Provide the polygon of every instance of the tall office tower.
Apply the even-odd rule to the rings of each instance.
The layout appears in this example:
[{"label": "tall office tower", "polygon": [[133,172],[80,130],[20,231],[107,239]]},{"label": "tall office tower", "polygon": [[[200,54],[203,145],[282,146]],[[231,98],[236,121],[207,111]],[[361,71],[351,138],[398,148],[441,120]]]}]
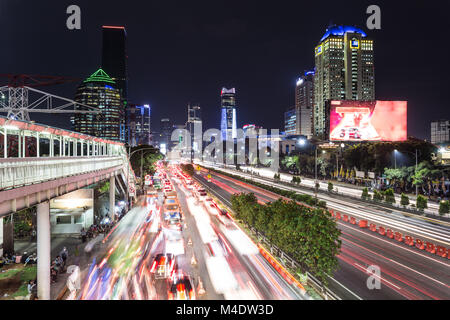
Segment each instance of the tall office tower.
[{"label": "tall office tower", "polygon": [[127,62],[126,39],[127,35],[124,26],[102,26],[102,68],[116,83],[116,87],[121,91],[122,103],[121,113],[120,117],[121,121],[121,132],[120,141],[125,142],[126,138],[126,130],[125,115],[128,102],[128,85]]},{"label": "tall office tower", "polygon": [[313,128],[314,84],[314,71],[308,71],[301,77],[297,80],[295,94],[295,102],[296,118],[297,118],[295,130],[295,135],[305,135],[308,139],[312,137],[313,133]]},{"label": "tall office tower", "polygon": [[[116,84],[101,68],[81,83],[77,90],[74,100],[79,103],[95,107],[101,110],[101,114],[73,114],[72,121],[73,130],[82,133],[110,140],[120,141],[121,129],[121,97],[120,90],[115,88]],[[76,107],[83,110],[83,107]]]},{"label": "tall office tower", "polygon": [[127,65],[126,38],[126,29],[122,26],[103,26],[102,29],[103,36],[102,57],[102,69],[106,71],[117,84],[118,88],[122,91],[122,95],[125,101],[128,97],[128,88]]},{"label": "tall office tower", "polygon": [[160,145],[164,144],[166,149],[169,150],[169,147],[172,145],[171,140],[172,130],[173,132],[173,126],[168,118],[164,118],[160,120]]},{"label": "tall office tower", "polygon": [[297,126],[297,111],[296,107],[290,107],[284,114],[284,126],[285,134],[288,135],[295,135],[299,134],[297,130],[295,129],[299,126]]},{"label": "tall office tower", "polygon": [[373,40],[367,38],[367,35],[360,28],[349,26],[330,26],[315,48],[314,102],[314,110],[313,115],[314,121],[313,134],[324,139],[329,135],[329,115],[327,109],[327,101],[334,100],[348,100],[369,101],[375,99],[375,84],[374,69]]},{"label": "tall office tower", "polygon": [[450,121],[448,120],[437,120],[439,121],[435,121],[431,122],[431,143],[434,144],[449,143],[450,141]]},{"label": "tall office tower", "polygon": [[[199,152],[203,149],[202,130],[201,109],[198,104],[191,106],[189,103],[188,108],[188,116],[186,124],[186,128],[189,132],[191,137],[191,148],[192,156],[194,156],[195,152]],[[195,133],[196,127],[200,135],[196,140]]]},{"label": "tall office tower", "polygon": [[230,89],[222,88],[221,95],[221,125],[222,139],[226,140],[237,139],[236,109],[235,88]]},{"label": "tall office tower", "polygon": [[139,145],[151,145],[152,141],[151,136],[151,108],[149,105],[145,105],[139,106],[134,104],[130,104],[127,106],[126,119],[127,143],[133,147]]}]

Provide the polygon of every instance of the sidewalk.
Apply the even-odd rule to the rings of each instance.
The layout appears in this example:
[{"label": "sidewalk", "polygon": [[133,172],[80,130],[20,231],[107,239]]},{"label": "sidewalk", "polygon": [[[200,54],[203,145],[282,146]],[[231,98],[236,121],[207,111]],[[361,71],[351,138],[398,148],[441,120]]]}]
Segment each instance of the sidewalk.
[{"label": "sidewalk", "polygon": [[[63,248],[66,247],[69,253],[69,256],[66,263],[66,268],[71,265],[76,265],[80,267],[81,276],[80,274],[81,283],[85,275],[86,271],[88,270],[91,262],[96,255],[107,244],[102,244],[100,240],[89,253],[85,253],[84,248],[89,242],[82,243],[81,239],[77,236],[51,236],[51,258],[53,261]],[[63,292],[66,288],[66,284],[67,278],[71,275],[66,272],[59,274],[56,282],[51,284],[51,300],[56,300],[57,298],[66,297],[69,292]],[[36,252],[36,241],[24,240],[15,240],[14,247],[16,252],[22,253],[26,252],[31,254]],[[103,240],[103,234],[98,237]]]}]

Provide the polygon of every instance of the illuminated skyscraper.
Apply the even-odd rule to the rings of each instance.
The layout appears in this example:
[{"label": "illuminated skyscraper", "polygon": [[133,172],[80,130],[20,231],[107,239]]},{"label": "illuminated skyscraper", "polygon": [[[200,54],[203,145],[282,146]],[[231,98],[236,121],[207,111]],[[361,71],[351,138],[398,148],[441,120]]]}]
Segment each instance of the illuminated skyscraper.
[{"label": "illuminated skyscraper", "polygon": [[102,29],[103,38],[102,49],[102,68],[116,82],[118,89],[122,90],[121,95],[126,102],[128,98],[127,54],[126,49],[126,29],[122,26],[103,26]]},{"label": "illuminated skyscraper", "polygon": [[[202,135],[202,128],[201,109],[199,105],[192,105],[188,104],[188,118],[186,124],[186,130],[188,130],[190,134],[191,140],[191,159],[195,158],[196,152],[201,152],[203,144]],[[200,135],[199,137],[195,137],[196,129]]]},{"label": "illuminated skyscraper", "polygon": [[221,95],[221,124],[222,140],[229,140],[237,138],[236,109],[235,88],[230,89],[222,88]]},{"label": "illuminated skyscraper", "polygon": [[327,101],[334,100],[348,100],[369,101],[375,99],[374,59],[373,52],[373,40],[368,39],[364,31],[358,28],[350,26],[330,26],[315,48],[314,104],[314,113],[313,111],[314,124],[313,133],[318,136],[324,138],[328,135],[329,119],[327,108]]},{"label": "illuminated skyscraper", "polygon": [[298,118],[297,119],[296,108],[294,107],[290,107],[284,114],[284,126],[285,134],[288,135],[295,135],[299,134],[297,130],[296,130]]},{"label": "illuminated skyscraper", "polygon": [[126,37],[127,37],[125,27],[121,26],[102,26],[102,69],[116,82],[116,88],[120,90],[122,99],[121,104],[120,126],[121,130],[120,141],[125,142],[126,138],[126,112],[128,101],[128,85],[127,62]]},{"label": "illuminated skyscraper", "polygon": [[[120,141],[121,133],[121,124],[122,110],[120,89],[115,88],[116,84],[101,68],[81,83],[77,90],[74,100],[79,103],[95,107],[101,110],[101,114],[95,114],[91,113],[85,114],[75,114],[72,117],[72,123],[74,131],[110,140]],[[78,108],[83,109],[80,105]]]},{"label": "illuminated skyscraper", "polygon": [[129,104],[127,108],[126,117],[127,139],[128,143],[132,146],[142,145],[152,145],[151,136],[151,107],[148,105],[144,105],[140,106],[133,104]]}]

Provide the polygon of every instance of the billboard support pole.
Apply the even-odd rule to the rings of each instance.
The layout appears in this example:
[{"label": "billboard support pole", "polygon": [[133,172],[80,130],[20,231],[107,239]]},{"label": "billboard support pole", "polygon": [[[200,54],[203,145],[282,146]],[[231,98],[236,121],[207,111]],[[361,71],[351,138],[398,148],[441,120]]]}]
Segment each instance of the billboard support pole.
[{"label": "billboard support pole", "polygon": [[[415,173],[417,173],[418,161],[417,152],[417,148],[415,151],[416,160]],[[418,184],[416,184],[416,198],[418,195]]]}]

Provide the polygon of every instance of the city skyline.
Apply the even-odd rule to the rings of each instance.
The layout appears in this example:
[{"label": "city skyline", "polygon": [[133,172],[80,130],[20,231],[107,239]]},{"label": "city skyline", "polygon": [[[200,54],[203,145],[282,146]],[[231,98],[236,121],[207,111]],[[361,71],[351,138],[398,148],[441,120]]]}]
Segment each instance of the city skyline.
[{"label": "city skyline", "polygon": [[[0,20],[3,24],[0,85],[0,300],[146,300],[165,316],[232,317],[255,315],[275,319],[314,300],[330,301],[450,300],[450,121],[446,98],[450,60],[445,58],[445,24],[450,2],[435,4],[404,1],[301,2],[292,0],[266,3],[256,0],[141,2],[106,1],[4,0],[0,2]],[[179,300],[199,300],[194,306]],[[159,300],[173,300],[160,306]]]},{"label": "city skyline", "polygon": [[[274,9],[273,17],[269,8],[261,4],[261,13],[256,16],[250,12],[250,4],[244,4],[240,14],[233,13],[230,7],[215,13],[208,5],[198,5],[198,13],[192,12],[194,19],[177,19],[183,10],[183,4],[178,5],[168,23],[154,18],[151,24],[146,24],[138,19],[128,19],[126,13],[116,9],[102,7],[108,14],[101,15],[109,18],[97,18],[101,5],[80,1],[78,5],[84,10],[82,29],[78,31],[71,31],[51,19],[40,25],[40,33],[53,29],[54,39],[61,43],[64,48],[71,48],[56,57],[51,51],[45,52],[39,58],[14,39],[20,31],[33,43],[30,27],[35,21],[33,17],[25,18],[22,27],[11,21],[8,36],[12,49],[1,53],[2,58],[13,62],[5,68],[4,72],[74,76],[84,79],[101,65],[102,25],[125,26],[128,38],[129,100],[134,103],[150,103],[153,107],[153,120],[170,117],[174,123],[185,123],[185,106],[190,101],[198,101],[202,107],[204,127],[220,127],[220,115],[215,112],[220,105],[220,87],[235,87],[239,92],[238,128],[247,123],[254,123],[269,128],[283,128],[283,113],[272,116],[274,107],[294,105],[293,91],[298,77],[314,65],[314,57],[311,52],[330,23],[360,26],[375,42],[376,86],[377,100],[408,100],[410,108],[408,119],[408,134],[430,140],[429,122],[445,117],[444,80],[448,61],[434,61],[432,51],[424,49],[439,39],[439,32],[428,34],[426,38],[418,36],[424,32],[423,28],[406,22],[421,14],[428,26],[440,31],[441,20],[434,18],[437,13],[424,6],[413,4],[401,8],[404,13],[400,18],[392,15],[402,4],[379,3],[384,13],[382,30],[366,30],[365,23],[367,17],[365,4],[354,5],[351,10],[335,5],[323,9],[323,17],[302,19],[295,23],[308,28],[309,32],[304,32],[301,27],[292,31],[293,23],[278,24],[291,15],[287,9]],[[64,10],[63,5],[51,5],[43,1],[30,12],[46,12],[51,15]],[[67,84],[48,89],[65,97],[73,97],[77,85]],[[70,127],[69,116],[58,116],[47,120],[48,124]],[[228,42],[234,53],[228,57],[225,53],[217,53],[215,48],[224,41]],[[162,4],[151,4],[152,15],[166,12],[172,7]],[[175,53],[188,41],[193,41],[192,50],[180,55]],[[415,42],[423,43],[407,53],[399,48]],[[3,14],[15,9],[16,3],[7,3],[3,9]],[[309,3],[304,9],[313,12],[318,6]],[[428,63],[409,68],[415,61],[426,61]],[[262,22],[270,15],[273,19],[266,25]],[[42,116],[36,116],[35,121],[44,123]],[[393,20],[400,23],[393,28]],[[288,4],[293,9],[298,8],[293,4]],[[9,21],[5,14],[3,21]],[[18,58],[11,60],[11,54]]]}]

